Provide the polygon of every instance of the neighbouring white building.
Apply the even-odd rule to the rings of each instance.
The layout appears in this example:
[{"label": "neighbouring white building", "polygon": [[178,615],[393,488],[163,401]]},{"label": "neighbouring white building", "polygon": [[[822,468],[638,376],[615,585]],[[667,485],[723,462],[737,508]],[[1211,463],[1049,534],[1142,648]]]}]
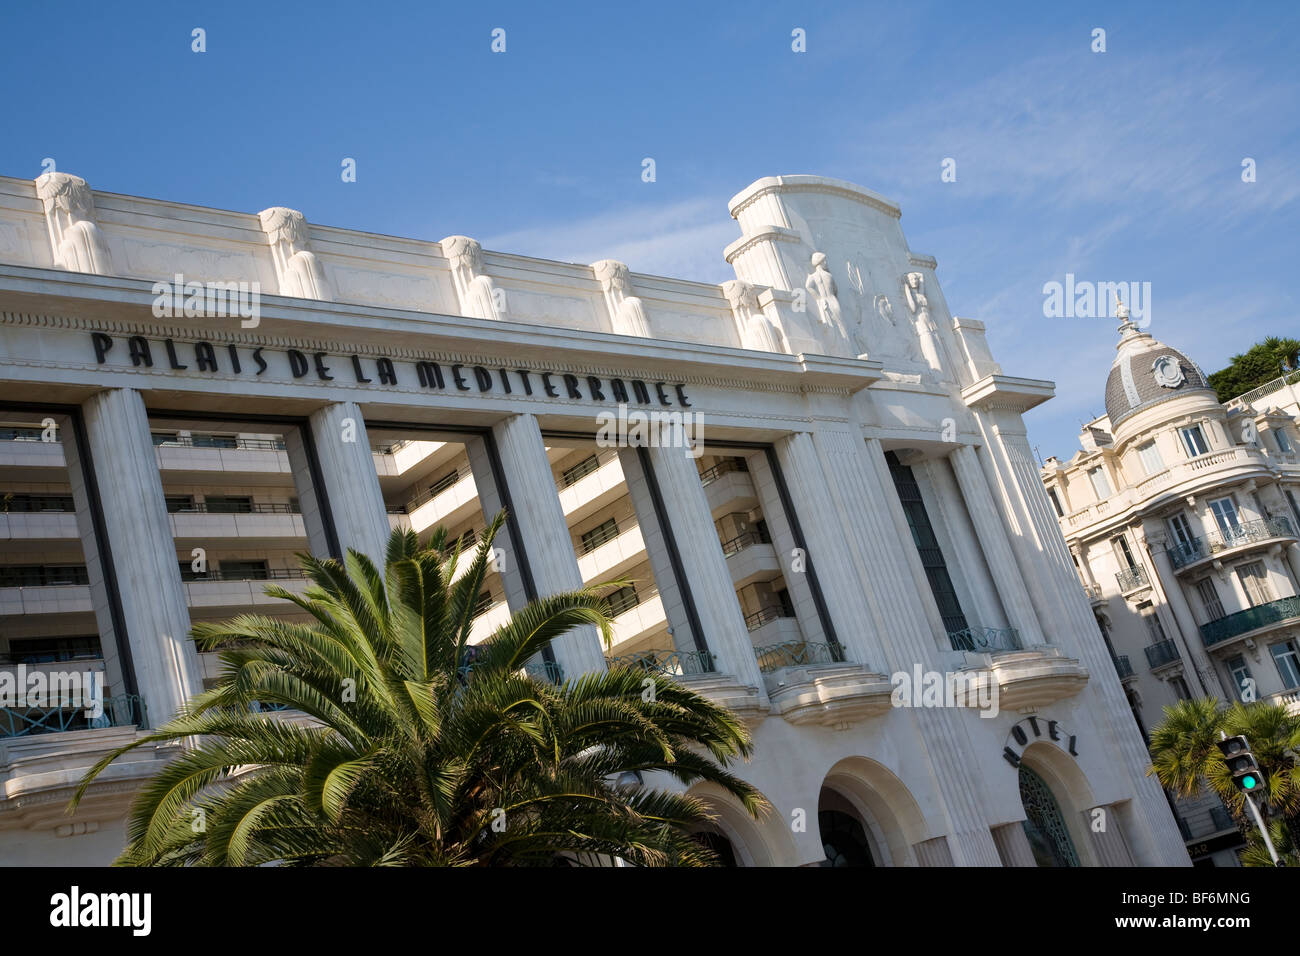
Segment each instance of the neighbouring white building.
[{"label": "neighbouring white building", "polygon": [[[1297,460],[1300,391],[1284,377],[1221,405],[1199,366],[1185,354],[1136,327],[1122,307],[1118,352],[1105,385],[1105,415],[1084,425],[1080,450],[1066,463],[1050,457],[1042,470],[1043,481],[1142,734],[1162,721],[1162,709],[1181,699],[1210,696],[1223,700],[1268,700],[1292,708],[1300,707],[1300,510],[1300,464]],[[1179,824],[1195,864],[1237,866],[1236,850],[1244,846],[1233,820],[1217,798],[1208,792],[1200,798],[1178,800]]]},{"label": "neighbouring white building", "polygon": [[[1188,857],[1145,750],[1027,445],[1021,413],[1052,396],[1051,382],[1005,375],[988,352],[982,323],[951,316],[931,258],[908,249],[896,204],[850,183],[805,175],[758,180],[730,201],[741,236],[724,251],[738,278],[720,286],[635,273],[614,260],[581,265],[488,251],[464,236],[429,242],[323,227],[281,207],[254,215],[93,191],[79,178],[55,172],[34,181],[0,178],[0,652],[7,668],[103,671],[109,702],[98,719],[67,707],[0,709],[0,863],[108,863],[123,846],[123,816],[133,790],[171,754],[146,750],[102,776],[75,817],[64,814],[69,792],[95,757],[170,715],[216,671],[185,637],[193,619],[288,610],[260,593],[265,579],[299,587],[293,552],[379,554],[392,526],[475,535],[502,506],[511,513],[502,567],[482,596],[480,634],[532,596],[622,576],[636,582],[615,596],[617,642],[605,649],[589,629],[557,641],[545,672],[573,676],[615,659],[668,671],[739,712],[753,727],[757,757],[738,770],[771,800],[773,813],[754,822],[720,793],[700,788],[719,816],[702,838],[739,865],[1187,865]],[[686,416],[698,445],[637,447],[602,440],[602,421],[621,409]],[[923,684],[953,675],[979,694],[893,706],[904,675]]]}]

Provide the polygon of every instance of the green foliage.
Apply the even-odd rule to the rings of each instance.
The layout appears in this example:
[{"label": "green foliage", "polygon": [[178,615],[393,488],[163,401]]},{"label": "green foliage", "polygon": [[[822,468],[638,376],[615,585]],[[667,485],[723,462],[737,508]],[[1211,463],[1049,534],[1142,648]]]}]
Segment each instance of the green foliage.
[{"label": "green foliage", "polygon": [[[1234,786],[1217,744],[1222,735],[1245,735],[1262,771],[1263,782],[1258,803],[1279,853],[1295,851],[1300,833],[1300,717],[1289,713],[1287,708],[1265,701],[1224,705],[1214,697],[1181,701],[1164,709],[1164,720],[1150,732],[1151,766],[1148,773],[1155,776],[1166,789],[1178,796],[1198,796],[1207,785],[1221,799],[1247,834],[1248,850],[1241,855],[1246,865],[1258,865],[1258,853],[1263,853],[1264,865],[1272,865],[1246,803],[1248,797]],[[1276,835],[1280,827],[1285,838],[1280,844]]]},{"label": "green foliage", "polygon": [[[218,686],[195,697],[174,720],[99,761],[83,779],[72,805],[114,760],[138,746],[182,744],[181,753],[143,787],[129,814],[127,845],[118,865],[518,865],[591,864],[618,856],[635,865],[711,865],[717,858],[689,835],[711,817],[704,802],[677,792],[618,784],[621,774],[663,772],[684,786],[708,780],[732,794],[755,816],[768,808],[757,791],[725,769],[733,759],[751,755],[750,734],[734,715],[667,677],[619,668],[555,684],[523,670],[552,641],[578,625],[594,625],[609,643],[611,619],[603,588],[556,594],[531,604],[469,652],[473,613],[503,516],[496,517],[462,576],[452,582],[460,548],[438,528],[425,549],[411,531],[394,531],[382,574],[365,556],[351,551],[345,563],[300,556],[313,584],[302,597],[270,585],[265,593],[297,604],[312,620],[299,624],[254,614],[195,626],[191,635],[202,650],[219,650],[222,670]],[[285,705],[287,712],[252,713],[254,701]]]},{"label": "green foliage", "polygon": [[[1297,367],[1297,359],[1300,354],[1300,340],[1270,336],[1250,348],[1247,352],[1233,356],[1230,365],[1208,376],[1208,384],[1215,389],[1218,401],[1226,402],[1283,375],[1282,366],[1284,362],[1293,369]],[[1296,376],[1290,380],[1300,379],[1300,374]]]}]

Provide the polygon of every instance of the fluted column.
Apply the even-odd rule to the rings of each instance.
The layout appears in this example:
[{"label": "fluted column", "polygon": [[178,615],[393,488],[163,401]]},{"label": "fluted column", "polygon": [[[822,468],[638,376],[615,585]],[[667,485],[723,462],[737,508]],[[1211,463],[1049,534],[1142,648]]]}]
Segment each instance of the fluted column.
[{"label": "fluted column", "polygon": [[849,552],[837,506],[833,500],[811,434],[799,431],[776,442],[775,450],[808,547],[809,566],[815,568],[836,633],[846,650],[849,661],[880,671],[886,666],[877,637],[888,625],[888,620],[871,602],[857,575],[852,562],[843,559]]},{"label": "fluted column", "polygon": [[[518,529],[535,586],[539,597],[580,589],[583,583],[537,419],[531,413],[509,417],[492,428],[503,473],[496,479],[508,488],[512,512],[508,518]],[[570,678],[606,669],[599,636],[594,627],[584,626],[572,630],[552,643],[552,650],[566,677]]]},{"label": "fluted column", "polygon": [[1037,615],[1016,563],[1006,531],[973,447],[963,445],[954,450],[950,459],[962,495],[1009,622],[1019,633],[1024,647],[1042,644],[1045,640]]},{"label": "fluted column", "polygon": [[149,725],[155,728],[170,719],[202,686],[195,644],[189,640],[190,618],[145,406],[139,392],[129,389],[109,389],[93,396],[82,405],[87,443],[102,507],[103,522],[121,599],[123,621],[131,653],[136,686],[145,703]]},{"label": "fluted column", "polygon": [[992,828],[992,836],[1004,867],[1037,867],[1036,862],[1022,822],[1016,822]]},{"label": "fluted column", "polygon": [[660,428],[660,440],[647,449],[650,466],[664,506],[665,531],[673,537],[685,578],[684,586],[690,589],[704,637],[720,672],[733,676],[743,685],[756,687],[759,701],[766,705],[766,690],[749,635],[694,458],[689,453],[680,424]]},{"label": "fluted column", "polygon": [[1142,541],[1151,562],[1154,575],[1153,587],[1162,594],[1176,621],[1182,646],[1181,651],[1196,669],[1205,695],[1223,696],[1223,689],[1213,666],[1205,649],[1193,611],[1182,589],[1163,539],[1149,539],[1144,535]]},{"label": "fluted column", "polygon": [[350,549],[366,554],[381,570],[384,566],[390,527],[361,410],[354,402],[342,402],[329,405],[310,414],[308,424],[317,454],[321,478],[340,547],[344,554]]},{"label": "fluted column", "polygon": [[1118,808],[1112,805],[1099,808],[1104,812],[1105,827],[1099,831],[1093,827],[1095,810],[1087,810],[1082,813],[1085,826],[1091,834],[1092,846],[1100,867],[1133,867],[1135,863],[1120,826],[1120,814]]},{"label": "fluted column", "polygon": [[[1097,695],[1100,706],[1092,709],[1099,727],[1128,778],[1134,794],[1131,809],[1136,854],[1141,865],[1188,865],[1180,833],[1159,784],[1145,773],[1150,759],[1136,724],[1129,718],[1127,701],[1099,633],[1089,603],[1077,583],[1068,548],[1044,490],[1018,414],[1000,410],[972,410],[983,437],[985,454],[979,456],[991,485],[1001,491],[1014,550],[1048,636],[1067,653],[1078,658],[1090,673],[1089,690]],[[1049,604],[1039,604],[1038,591],[1051,595]]]}]

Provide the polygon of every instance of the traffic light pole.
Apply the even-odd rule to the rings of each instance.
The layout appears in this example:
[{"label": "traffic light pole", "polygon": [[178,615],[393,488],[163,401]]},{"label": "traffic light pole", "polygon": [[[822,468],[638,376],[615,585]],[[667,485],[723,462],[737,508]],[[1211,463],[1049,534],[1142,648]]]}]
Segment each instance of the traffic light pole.
[{"label": "traffic light pole", "polygon": [[1255,820],[1275,867],[1283,865],[1276,852],[1262,816],[1254,800],[1252,793],[1246,793],[1245,798]]}]

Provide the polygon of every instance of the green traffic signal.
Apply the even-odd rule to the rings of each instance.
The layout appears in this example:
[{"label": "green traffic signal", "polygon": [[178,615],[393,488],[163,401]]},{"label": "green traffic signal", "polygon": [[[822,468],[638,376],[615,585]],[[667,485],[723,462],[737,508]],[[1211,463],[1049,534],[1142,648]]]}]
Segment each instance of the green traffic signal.
[{"label": "green traffic signal", "polygon": [[1241,785],[1246,790],[1253,790],[1257,784],[1257,780],[1255,776],[1249,774],[1241,778]]}]

